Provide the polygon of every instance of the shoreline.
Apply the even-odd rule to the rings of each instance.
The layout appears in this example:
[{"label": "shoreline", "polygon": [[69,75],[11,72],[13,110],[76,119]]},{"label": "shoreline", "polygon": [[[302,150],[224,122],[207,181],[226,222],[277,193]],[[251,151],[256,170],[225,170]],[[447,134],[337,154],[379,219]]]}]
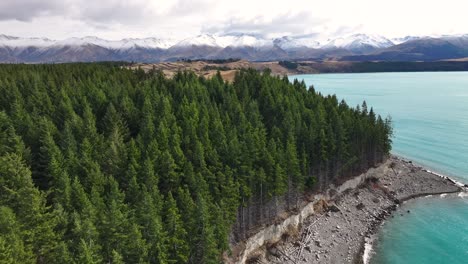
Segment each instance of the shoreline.
[{"label": "shoreline", "polygon": [[372,256],[372,244],[385,220],[392,216],[395,210],[406,201],[420,197],[453,193],[461,193],[467,190],[467,185],[443,175],[433,172],[413,163],[412,161],[392,155],[386,162],[379,167],[379,173],[375,173],[357,188],[347,190],[341,194],[328,200],[323,210],[318,210],[302,222],[302,227],[297,235],[289,236],[273,246],[265,248],[263,256],[259,263],[362,263],[367,264]]},{"label": "shoreline", "polygon": [[434,196],[438,196],[442,199],[448,195],[453,195],[457,194],[460,198],[460,194],[466,193],[463,191],[457,191],[453,192],[446,193],[448,192],[429,194],[423,194],[413,197],[409,197],[403,201],[401,201],[401,206],[399,206],[386,217],[382,219],[382,221],[378,223],[378,226],[364,238],[363,249],[360,255],[362,255],[361,262],[357,259],[354,263],[365,264],[369,264],[374,254],[374,250],[376,241],[378,242],[379,233],[381,229],[390,216],[393,218],[393,214],[398,210],[404,212],[403,206],[408,202],[423,198],[428,198]]},{"label": "shoreline", "polygon": [[[398,207],[402,206],[408,201],[420,198],[428,197],[433,196],[440,195],[440,197],[444,197],[448,195],[458,193],[458,196],[463,193],[468,191],[468,184],[464,184],[448,176],[429,170],[425,168],[421,167],[421,171],[423,171],[448,181],[461,189],[458,191],[451,192],[431,193],[423,193],[411,195],[401,200],[399,205],[386,217],[378,224],[377,228],[370,233],[369,236],[364,238],[364,242],[362,256],[362,264],[369,264],[372,258],[372,254],[374,251],[374,246],[376,240],[377,242],[379,232],[382,227],[387,219],[396,211]],[[396,158],[404,162],[408,162],[411,160],[397,156],[393,156]]]}]

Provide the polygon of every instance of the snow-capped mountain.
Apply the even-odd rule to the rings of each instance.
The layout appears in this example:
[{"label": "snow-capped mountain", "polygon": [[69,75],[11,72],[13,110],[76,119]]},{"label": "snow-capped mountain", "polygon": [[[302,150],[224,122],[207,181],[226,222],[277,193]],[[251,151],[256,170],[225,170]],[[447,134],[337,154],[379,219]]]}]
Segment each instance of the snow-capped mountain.
[{"label": "snow-capped mountain", "polygon": [[75,46],[94,45],[114,50],[126,50],[135,48],[158,49],[167,49],[172,46],[177,42],[171,39],[145,38],[140,39],[132,38],[124,39],[116,41],[107,40],[90,36],[92,37],[76,38],[72,38],[66,39],[62,41],[56,41],[54,45],[61,46]]},{"label": "snow-capped mountain", "polygon": [[366,53],[377,49],[386,48],[395,45],[392,41],[382,36],[378,35],[355,34],[349,36],[336,38],[331,40],[325,45],[322,47],[327,49],[334,48],[340,48],[349,50],[354,52],[361,53]]},{"label": "snow-capped mountain", "polygon": [[176,47],[181,47],[200,46],[207,46],[218,47],[219,45],[216,38],[212,35],[209,35],[206,34],[202,35],[198,35],[198,36],[185,39],[175,44]]},{"label": "snow-capped mountain", "polygon": [[321,43],[314,38],[302,37],[294,37],[284,36],[284,37],[273,39],[273,43],[279,47],[285,50],[290,50],[304,48],[310,48],[317,49],[321,47]]},{"label": "snow-capped mountain", "polygon": [[11,47],[15,48],[32,47],[30,46],[39,47],[45,47],[53,45],[54,41],[47,38],[22,38],[4,35],[0,35],[0,47]]},{"label": "snow-capped mountain", "polygon": [[246,34],[215,35],[204,34],[194,37],[185,39],[174,45],[178,47],[201,46],[206,46],[226,48],[227,47],[239,47],[243,46],[248,47],[258,47],[271,46],[272,44],[271,40],[270,40],[255,36]]},{"label": "snow-capped mountain", "polygon": [[406,36],[404,37],[396,38],[392,38],[391,41],[396,45],[401,44],[406,42],[415,40],[423,38],[424,37],[414,36]]},{"label": "snow-capped mountain", "polygon": [[427,39],[425,40],[432,39],[444,39],[444,40],[457,42],[464,41],[468,40],[468,34],[459,34],[455,35],[437,35],[417,36],[408,36],[397,38],[392,38],[391,41],[396,45],[402,44],[408,42],[416,40]]},{"label": "snow-capped mountain", "polygon": [[[180,40],[161,38],[130,38],[119,40],[107,40],[92,36],[79,38],[70,38],[62,40],[53,40],[46,38],[23,38],[4,35],[0,35],[0,62],[61,62],[84,61],[131,61],[152,62],[185,59],[215,59],[236,58],[266,61],[270,60],[331,59],[377,60],[383,56],[370,56],[384,52],[394,60],[412,58],[435,58],[430,53],[426,56],[420,55],[429,52],[428,45],[432,45],[430,50],[435,53],[444,47],[444,55],[438,56],[451,58],[463,56],[468,49],[468,35],[458,35],[433,37],[416,37],[412,36],[390,39],[377,35],[356,34],[325,40],[314,35],[300,36],[285,36],[277,38],[267,38],[259,35],[240,33],[220,34],[204,34]],[[399,57],[399,53],[407,55]]]},{"label": "snow-capped mountain", "polygon": [[174,45],[176,42],[176,40],[172,39],[147,38],[141,39],[136,39],[133,38],[129,39],[124,39],[120,42],[123,42],[121,48],[129,49],[131,48],[140,47],[149,49],[153,49],[157,48],[162,49],[167,49]]},{"label": "snow-capped mountain", "polygon": [[229,35],[224,35],[219,37],[219,42],[221,45],[221,47],[253,47],[257,48],[266,47],[272,47],[273,43],[270,39],[266,39],[259,36],[244,34],[231,34]]},{"label": "snow-capped mountain", "polygon": [[468,47],[468,34],[463,34],[465,35],[446,36],[442,37],[441,39],[445,40],[454,45],[458,47]]},{"label": "snow-capped mountain", "polygon": [[124,39],[116,41],[102,39],[97,37],[91,36],[80,38],[70,38],[63,40],[51,40],[47,38],[22,38],[3,35],[0,35],[0,46],[9,47],[48,47],[79,46],[93,45],[114,50],[125,50],[140,47],[138,48],[157,49],[167,49],[175,44],[177,41],[170,39],[147,38],[137,39]]}]

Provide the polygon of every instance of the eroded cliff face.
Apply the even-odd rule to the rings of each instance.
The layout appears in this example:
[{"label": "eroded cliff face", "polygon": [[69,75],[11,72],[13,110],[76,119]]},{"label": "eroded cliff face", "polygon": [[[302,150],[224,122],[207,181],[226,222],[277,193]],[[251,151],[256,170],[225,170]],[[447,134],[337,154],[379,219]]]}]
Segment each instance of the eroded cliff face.
[{"label": "eroded cliff face", "polygon": [[366,179],[380,174],[384,174],[389,168],[387,162],[376,168],[370,168],[367,172],[348,180],[339,186],[335,186],[331,185],[327,193],[317,194],[312,197],[309,197],[309,201],[302,206],[297,213],[288,215],[287,217],[282,220],[278,220],[274,223],[263,228],[245,240],[231,245],[232,256],[224,258],[226,263],[244,264],[250,257],[264,253],[264,249],[269,245],[276,244],[285,236],[295,233],[297,233],[305,219],[312,215],[317,211],[322,210],[323,206],[326,206],[326,202],[341,194],[347,190],[356,188],[363,183]]}]

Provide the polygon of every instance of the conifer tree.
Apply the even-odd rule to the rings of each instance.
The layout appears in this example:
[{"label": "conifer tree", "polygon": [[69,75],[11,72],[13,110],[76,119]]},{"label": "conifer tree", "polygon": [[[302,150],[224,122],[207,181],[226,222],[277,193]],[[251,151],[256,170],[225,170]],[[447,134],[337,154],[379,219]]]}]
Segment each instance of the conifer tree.
[{"label": "conifer tree", "polygon": [[195,233],[194,246],[195,254],[193,260],[192,258],[193,263],[201,263],[214,264],[219,262],[219,253],[217,249],[214,233],[213,227],[211,223],[210,215],[208,211],[209,209],[205,201],[202,197],[198,197],[197,200],[196,205],[198,212],[196,215],[195,225],[196,227]]},{"label": "conifer tree", "polygon": [[184,227],[176,202],[173,197],[171,192],[169,192],[165,202],[164,215],[164,226],[167,233],[166,247],[168,251],[168,263],[186,263],[188,259],[189,253],[189,247],[187,241],[187,233]]},{"label": "conifer tree", "polygon": [[13,211],[9,207],[0,206],[0,263],[4,264],[17,263],[35,263],[35,256],[30,245],[24,243],[24,234],[21,230],[20,224],[17,222],[16,217]]},{"label": "conifer tree", "polygon": [[53,232],[56,224],[54,214],[46,205],[45,197],[33,184],[30,171],[16,154],[8,154],[0,158],[0,185],[2,189],[0,193],[0,205],[8,205],[13,208],[17,219],[19,219],[22,230],[25,235],[24,240],[29,244],[26,246],[31,246],[38,263],[55,263],[54,254],[60,238]]}]

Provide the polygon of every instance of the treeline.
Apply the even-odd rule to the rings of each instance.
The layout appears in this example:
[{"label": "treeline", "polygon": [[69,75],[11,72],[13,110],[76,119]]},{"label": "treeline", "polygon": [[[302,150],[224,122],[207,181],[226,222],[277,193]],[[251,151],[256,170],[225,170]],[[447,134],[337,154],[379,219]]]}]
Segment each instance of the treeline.
[{"label": "treeline", "polygon": [[279,61],[278,64],[288,69],[292,70],[296,70],[298,68],[299,64],[295,62],[291,61]]},{"label": "treeline", "polygon": [[198,61],[210,63],[215,64],[223,64],[228,63],[237,62],[241,60],[240,58],[236,58],[218,59],[184,59],[186,58],[177,61],[179,61],[192,63],[193,62],[198,62]]},{"label": "treeline", "polygon": [[202,68],[203,71],[209,71],[213,70],[220,71],[228,71],[233,69],[227,66],[219,66],[211,65],[207,65]]},{"label": "treeline", "polygon": [[333,96],[324,97],[300,82],[271,76],[267,70],[262,75],[254,70],[240,70],[232,84],[224,83],[219,74],[211,79],[201,78],[190,72],[179,72],[170,80],[158,72],[134,71],[111,65],[95,64],[64,64],[60,65],[0,65],[0,263],[220,263],[222,253],[228,249],[228,237],[233,227],[241,232],[248,228],[242,218],[252,217],[240,210],[255,202],[266,203],[278,197],[300,192],[323,190],[329,183],[342,180],[382,161],[390,149],[391,124],[366,107],[351,108]]}]

